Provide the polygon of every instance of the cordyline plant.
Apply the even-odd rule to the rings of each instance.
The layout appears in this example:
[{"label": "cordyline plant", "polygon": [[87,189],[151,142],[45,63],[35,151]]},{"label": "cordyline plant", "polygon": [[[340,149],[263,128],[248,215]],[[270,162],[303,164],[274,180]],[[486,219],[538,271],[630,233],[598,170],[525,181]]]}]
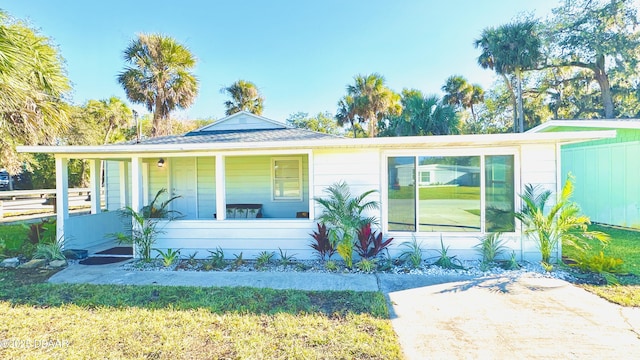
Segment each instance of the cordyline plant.
[{"label": "cordyline plant", "polygon": [[393,237],[383,241],[382,233],[378,233],[374,230],[371,229],[371,224],[365,224],[357,233],[357,240],[355,244],[355,248],[357,253],[361,258],[366,259],[374,258],[392,242]]},{"label": "cordyline plant", "polygon": [[351,267],[352,254],[354,243],[358,230],[362,228],[365,224],[370,224],[378,222],[375,217],[368,217],[364,216],[364,211],[372,209],[378,209],[380,204],[376,201],[366,201],[365,199],[370,195],[376,192],[376,190],[370,190],[353,197],[346,182],[342,181],[328,187],[325,191],[328,195],[326,198],[317,198],[313,199],[323,207],[323,211],[317,220],[327,225],[330,240],[332,245],[347,264],[348,267]]},{"label": "cordyline plant", "polygon": [[318,223],[317,226],[318,230],[310,234],[315,241],[309,245],[318,253],[321,260],[325,261],[325,257],[330,259],[332,255],[336,252],[336,248],[333,245],[329,238],[329,234],[326,225],[323,223]]},{"label": "cordyline plant", "polygon": [[572,179],[569,175],[555,204],[549,207],[548,202],[551,196],[551,191],[547,190],[540,192],[539,186],[526,185],[524,193],[519,196],[523,202],[523,208],[514,215],[525,225],[525,234],[534,238],[541,253],[543,265],[550,266],[551,254],[558,245],[563,243],[582,251],[589,249],[588,239],[596,239],[604,244],[608,242],[609,238],[607,234],[596,231],[588,231],[589,217],[581,214],[579,206],[570,200],[574,189]]}]

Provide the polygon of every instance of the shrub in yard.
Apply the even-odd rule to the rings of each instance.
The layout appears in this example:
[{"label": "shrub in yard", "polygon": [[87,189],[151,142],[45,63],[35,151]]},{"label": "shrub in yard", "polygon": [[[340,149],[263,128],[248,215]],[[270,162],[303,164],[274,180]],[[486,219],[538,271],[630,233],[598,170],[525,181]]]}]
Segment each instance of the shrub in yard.
[{"label": "shrub in yard", "polygon": [[44,259],[48,261],[57,260],[67,260],[62,251],[61,245],[56,241],[52,241],[54,242],[48,243],[44,242],[37,245],[36,249],[33,255],[33,259]]},{"label": "shrub in yard", "polygon": [[622,267],[624,260],[604,255],[604,251],[600,251],[596,254],[590,254],[586,252],[582,252],[580,256],[575,259],[576,263],[569,266],[576,267],[583,271],[597,273],[601,275],[606,279],[608,283],[617,283],[617,279],[615,278],[615,274],[624,274]]},{"label": "shrub in yard", "polygon": [[570,200],[573,193],[573,186],[572,177],[569,175],[554,206],[548,203],[552,193],[548,190],[540,191],[539,187],[529,184],[525,185],[525,192],[519,196],[523,202],[523,208],[514,215],[525,225],[524,233],[528,236],[533,237],[541,253],[543,266],[547,269],[551,269],[551,255],[560,243],[579,249],[585,249],[589,247],[587,239],[596,239],[605,244],[608,240],[608,235],[597,231],[588,231],[587,227],[590,223],[589,217],[581,214],[579,206]]},{"label": "shrub in yard", "polygon": [[225,257],[224,253],[222,249],[218,247],[215,251],[208,251],[210,255],[206,262],[204,266],[205,270],[220,269],[224,268],[226,266]]},{"label": "shrub in yard", "polygon": [[355,244],[355,248],[357,253],[361,258],[366,259],[374,258],[383,250],[389,246],[393,239],[393,237],[383,241],[382,233],[377,233],[376,231],[372,231],[370,223],[367,223],[357,231],[357,240]]},{"label": "shrub in yard", "polygon": [[419,244],[415,238],[410,242],[403,242],[400,246],[406,248],[400,253],[399,259],[405,261],[413,268],[418,268],[422,264],[423,258],[423,250],[420,242]]},{"label": "shrub in yard", "polygon": [[464,269],[460,261],[454,256],[449,256],[448,251],[449,247],[445,247],[441,237],[441,249],[437,250],[439,254],[438,258],[433,264],[441,267],[445,269]]},{"label": "shrub in yard", "polygon": [[366,201],[365,199],[370,195],[376,192],[376,190],[370,190],[356,196],[352,195],[346,182],[342,181],[329,186],[325,191],[328,196],[324,198],[315,198],[315,201],[323,207],[323,211],[318,219],[328,227],[329,240],[338,253],[343,259],[349,268],[352,266],[352,262],[354,243],[358,230],[362,228],[365,224],[370,224],[378,222],[375,217],[367,217],[363,215],[366,210],[379,208],[379,203],[376,201]]},{"label": "shrub in yard", "polygon": [[275,253],[273,252],[263,251],[257,255],[256,258],[256,268],[260,269],[264,267],[271,262],[271,261],[275,255]]},{"label": "shrub in yard", "polygon": [[163,261],[163,265],[166,267],[170,266],[179,258],[181,250],[180,249],[174,250],[170,248],[168,248],[165,253],[159,249],[155,249],[159,254]]},{"label": "shrub in yard", "polygon": [[333,242],[329,238],[329,234],[326,225],[323,223],[317,223],[318,230],[313,232],[310,236],[315,240],[310,245],[318,254],[321,260],[330,259],[332,255],[336,252],[336,249]]},{"label": "shrub in yard", "polygon": [[488,234],[480,240],[480,243],[474,246],[479,253],[482,257],[482,262],[486,264],[491,263],[495,261],[497,257],[504,253],[506,249],[504,244],[504,240],[500,239],[501,233],[497,232],[495,233],[490,233]]},{"label": "shrub in yard", "polygon": [[122,212],[124,220],[127,224],[133,222],[130,233],[119,233],[111,234],[119,243],[134,244],[139,256],[143,261],[151,261],[151,252],[158,235],[165,232],[159,228],[160,220],[165,219],[170,221],[179,217],[179,212],[168,210],[168,206],[170,202],[180,197],[174,196],[167,200],[157,204],[160,198],[167,190],[162,188],[156,195],[150,204],[143,207],[140,211],[136,211],[130,207],[126,207]]}]

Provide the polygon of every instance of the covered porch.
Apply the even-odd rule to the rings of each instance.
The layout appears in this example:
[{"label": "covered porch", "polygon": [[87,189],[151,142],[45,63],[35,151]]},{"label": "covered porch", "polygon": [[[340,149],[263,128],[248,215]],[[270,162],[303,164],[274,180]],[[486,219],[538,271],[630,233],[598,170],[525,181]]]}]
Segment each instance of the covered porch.
[{"label": "covered porch", "polygon": [[89,160],[91,167],[91,187],[100,190],[100,163],[104,161],[105,206],[103,210],[97,202],[92,204],[91,214],[78,217],[69,217],[68,200],[65,196],[68,172],[67,165],[71,157],[56,156],[58,192],[58,236],[66,248],[81,249],[97,252],[117,245],[113,234],[119,232],[129,233],[131,225],[121,215],[121,209],[128,207],[137,211],[149,204],[161,189],[168,190],[157,200],[161,202],[175,196],[179,197],[169,204],[169,209],[176,212],[178,219],[171,221],[161,221],[162,231],[154,247],[158,249],[181,249],[183,256],[195,254],[199,259],[209,256],[208,250],[223,248],[228,258],[242,251],[245,257],[264,251],[281,248],[298,253],[311,253],[308,245],[309,233],[313,228],[314,210],[311,204],[313,183],[312,169],[309,165],[313,156],[312,150],[289,150],[224,152],[170,152],[142,154],[124,157],[113,154],[79,154],[72,157]]}]

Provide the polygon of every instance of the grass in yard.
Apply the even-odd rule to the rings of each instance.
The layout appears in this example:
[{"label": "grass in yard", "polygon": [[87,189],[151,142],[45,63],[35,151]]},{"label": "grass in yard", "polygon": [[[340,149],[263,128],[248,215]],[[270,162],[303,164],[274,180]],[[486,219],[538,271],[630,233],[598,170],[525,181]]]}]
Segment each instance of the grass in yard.
[{"label": "grass in yard", "polygon": [[[625,306],[629,306],[640,307],[640,231],[629,230],[597,225],[591,225],[590,230],[600,231],[609,234],[611,238],[609,244],[603,249],[604,255],[622,259],[624,262],[623,269],[628,275],[620,275],[616,277],[621,285],[610,285],[604,286],[588,285],[584,285],[584,288],[612,302]],[[575,257],[575,250],[565,246],[562,253],[569,258]],[[595,240],[592,244],[594,254],[600,251],[600,247]]]},{"label": "grass in yard", "polygon": [[19,238],[26,238],[28,230],[19,224],[9,224],[11,225],[4,224],[0,224],[0,239]]},{"label": "grass in yard", "polygon": [[396,359],[402,357],[397,338],[392,329],[383,295],[375,292],[316,292],[243,288],[210,288],[182,287],[48,284],[39,283],[45,275],[31,274],[28,278],[25,271],[1,270],[0,275],[0,339],[20,340],[35,339],[59,342],[60,347],[38,348],[24,348],[0,347],[0,358],[148,358],[161,359],[222,358],[328,358]]},{"label": "grass in yard", "polygon": [[[470,200],[480,200],[480,187],[456,186],[434,186],[432,187],[419,187],[420,200],[447,199]],[[389,189],[389,199],[410,199],[414,198],[415,194],[414,188],[411,186],[405,186],[397,190]]]}]

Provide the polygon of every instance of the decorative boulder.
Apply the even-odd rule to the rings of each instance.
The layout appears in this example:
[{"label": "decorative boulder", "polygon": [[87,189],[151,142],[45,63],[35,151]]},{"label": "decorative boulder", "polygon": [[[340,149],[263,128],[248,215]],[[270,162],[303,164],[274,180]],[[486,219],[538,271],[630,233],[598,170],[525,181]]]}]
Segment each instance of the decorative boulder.
[{"label": "decorative boulder", "polygon": [[63,251],[63,253],[67,259],[75,260],[79,260],[84,259],[88,257],[88,251],[83,249],[67,249]]},{"label": "decorative boulder", "polygon": [[33,259],[21,265],[17,268],[24,269],[33,269],[43,267],[47,264],[47,260],[43,259]]},{"label": "decorative boulder", "polygon": [[63,267],[67,265],[67,261],[65,260],[54,260],[49,262],[49,267],[55,268],[59,268]]},{"label": "decorative boulder", "polygon": [[8,258],[4,260],[0,263],[0,267],[7,268],[17,268],[20,262],[18,258],[16,257],[13,258]]}]

